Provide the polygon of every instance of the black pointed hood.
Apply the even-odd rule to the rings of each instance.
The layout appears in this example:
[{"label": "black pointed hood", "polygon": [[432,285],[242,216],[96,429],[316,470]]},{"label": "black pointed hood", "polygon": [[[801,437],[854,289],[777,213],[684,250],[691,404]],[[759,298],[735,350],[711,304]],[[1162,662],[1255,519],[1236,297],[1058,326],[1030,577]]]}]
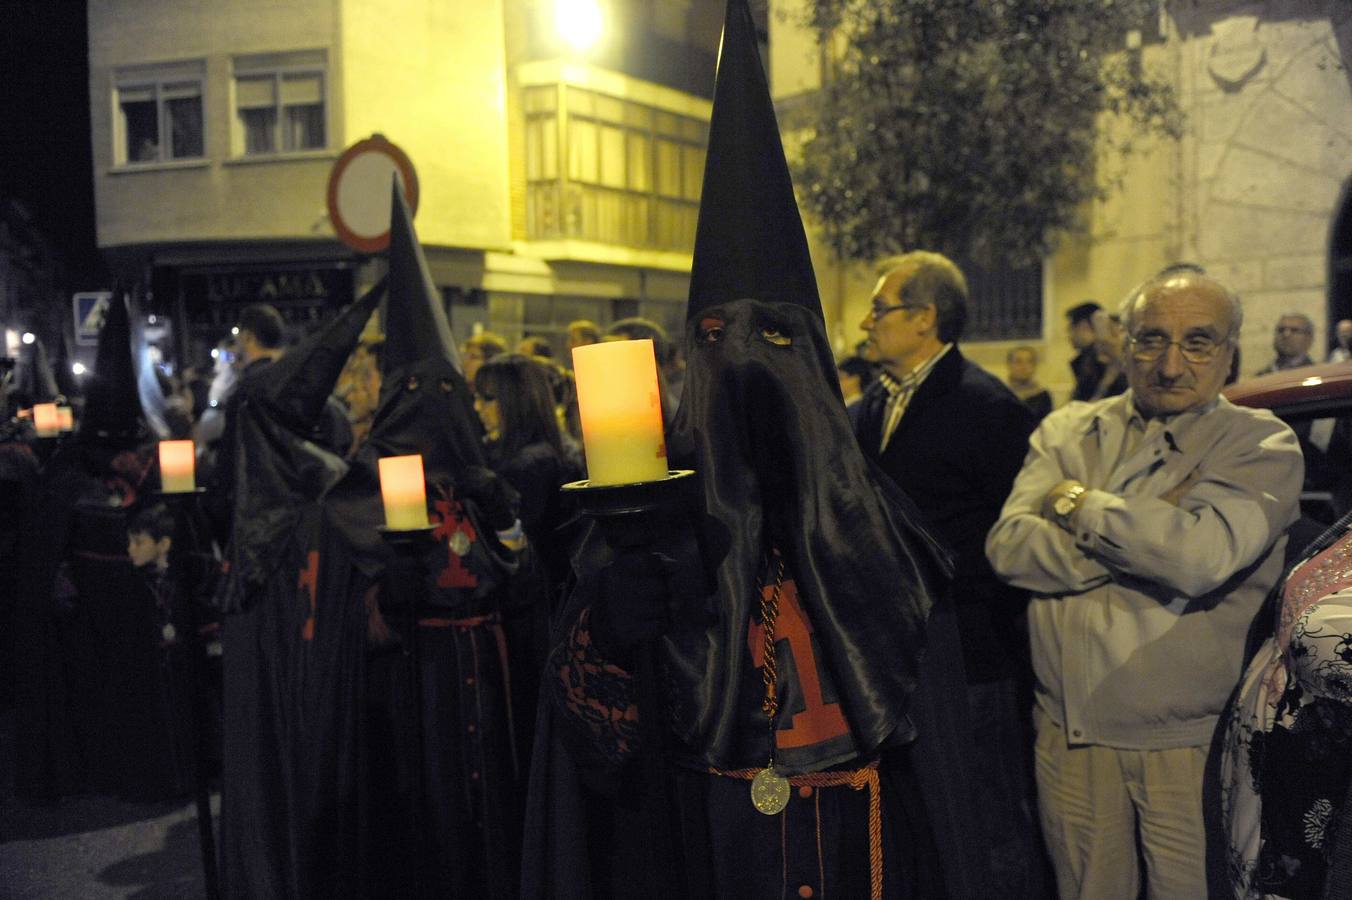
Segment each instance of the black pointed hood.
[{"label": "black pointed hood", "polygon": [[381,400],[362,454],[374,466],[375,457],[422,453],[428,482],[454,478],[464,465],[483,465],[482,427],[473,409],[470,389],[464,378],[449,323],[412,224],[411,216],[396,180],[393,191],[384,349],[381,356]]},{"label": "black pointed hood", "polygon": [[132,344],[131,323],[126,301],[121,291],[115,291],[100,329],[94,369],[85,389],[86,400],[79,432],[82,440],[94,440],[123,444],[136,444],[150,437],[140,398]]},{"label": "black pointed hood", "polygon": [[[681,702],[671,708],[670,723],[680,743],[711,767],[732,769],[755,765],[770,754],[769,733],[758,727],[763,688],[745,678],[747,654],[772,550],[781,554],[819,649],[818,668],[849,727],[828,729],[803,744],[779,742],[775,765],[790,773],[808,772],[869,755],[904,735],[930,608],[943,586],[948,564],[944,553],[919,525],[915,509],[867,462],[854,438],[841,397],[816,287],[745,0],[730,0],[718,71],[685,334],[687,364],[685,384],[667,442],[671,466],[698,472],[700,542],[717,591],[716,624],[685,620],[663,638],[664,668]],[[796,691],[797,664],[780,672],[786,697]]]},{"label": "black pointed hood", "polygon": [[411,214],[397,179],[393,181],[388,276],[390,300],[387,311],[385,344],[382,354],[382,374],[407,363],[440,355],[445,357],[458,369],[463,370],[439,292],[436,287],[414,229]]},{"label": "black pointed hood", "polygon": [[359,299],[345,308],[333,319],[263,370],[262,376],[265,381],[260,399],[277,422],[298,434],[308,436],[317,424],[346,362],[354,350],[365,327],[385,290],[386,281],[382,280]]},{"label": "black pointed hood", "polygon": [[795,200],[766,78],[757,47],[754,25],[746,0],[729,0],[718,64],[686,319],[694,318],[708,306],[741,298],[798,305],[822,317],[821,305],[802,222]]}]

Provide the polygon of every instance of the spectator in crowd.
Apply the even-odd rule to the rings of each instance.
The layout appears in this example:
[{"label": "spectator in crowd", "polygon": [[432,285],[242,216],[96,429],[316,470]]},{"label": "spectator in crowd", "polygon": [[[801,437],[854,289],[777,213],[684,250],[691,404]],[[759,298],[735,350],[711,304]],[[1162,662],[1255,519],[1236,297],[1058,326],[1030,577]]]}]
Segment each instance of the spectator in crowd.
[{"label": "spectator in crowd", "polygon": [[1284,314],[1280,317],[1274,328],[1273,346],[1276,356],[1270,364],[1255,374],[1264,375],[1279,371],[1312,365],[1314,361],[1308,353],[1313,342],[1313,323],[1307,315],[1292,312]]},{"label": "spectator in crowd", "polygon": [[[206,483],[209,489],[206,504],[216,537],[223,544],[231,530],[231,504],[234,492],[236,456],[235,427],[239,407],[251,384],[262,384],[267,368],[285,355],[285,323],[279,312],[268,304],[251,304],[242,310],[236,327],[234,364],[238,367],[234,385],[224,403],[225,410],[222,436],[218,442],[211,471],[206,474]],[[310,438],[324,447],[342,455],[350,449],[353,438],[345,407],[331,395],[325,403]]]},{"label": "spectator in crowd", "polygon": [[1335,328],[1335,345],[1329,354],[1327,362],[1344,362],[1352,360],[1352,319],[1342,319],[1337,322]]},{"label": "spectator in crowd", "polygon": [[346,406],[348,419],[353,435],[352,447],[348,455],[355,453],[369,432],[379,402],[380,386],[380,355],[384,339],[360,342],[345,365],[335,389],[335,394]]},{"label": "spectator in crowd", "polygon": [[1096,301],[1088,300],[1073,307],[1067,311],[1070,342],[1077,355],[1072,358],[1070,365],[1074,381],[1071,400],[1088,400],[1100,383],[1103,372],[1095,350],[1095,334],[1092,321],[1093,314],[1103,308]]},{"label": "spectator in crowd", "polygon": [[1032,812],[1033,789],[1028,761],[1031,742],[1021,715],[1030,681],[1022,636],[1026,595],[999,582],[985,557],[982,541],[998,515],[1026,453],[1035,417],[999,380],[963,356],[958,345],[967,316],[967,282],[955,263],[937,253],[917,251],[883,261],[869,311],[860,324],[882,369],[863,402],[856,434],[865,456],[873,460],[911,497],[925,519],[956,553],[953,589],[967,679],[967,699],[977,723],[977,770],[982,780],[982,818],[993,843],[995,877],[1015,896],[1038,897],[1042,875]]},{"label": "spectator in crowd", "polygon": [[464,343],[461,356],[465,379],[472,386],[479,367],[492,358],[507,351],[506,341],[495,333],[484,331],[469,337]]},{"label": "spectator in crowd", "polygon": [[1152,277],[1131,293],[1124,305],[1129,391],[1091,404],[1073,404],[1049,415],[1032,437],[1029,455],[985,547],[997,574],[1033,594],[1028,618],[1036,683],[1036,768],[1043,827],[1062,898],[1137,897],[1141,879],[1138,858],[1144,860],[1148,897],[1157,898],[1206,897],[1201,776],[1213,730],[1241,667],[1245,632],[1281,572],[1285,530],[1297,517],[1302,468],[1299,446],[1289,428],[1267,412],[1234,406],[1220,395],[1243,319],[1238,299],[1215,279],[1194,272]]},{"label": "spectator in crowd", "polygon": [[1101,374],[1098,382],[1086,400],[1094,401],[1121,394],[1127,389],[1127,379],[1124,369],[1123,329],[1119,317],[1104,310],[1096,310],[1091,318],[1094,335],[1094,342],[1091,348],[1100,367]]},{"label": "spectator in crowd", "polygon": [[552,347],[546,338],[534,335],[525,335],[518,344],[517,352],[526,356],[547,359],[551,359],[553,355]]},{"label": "spectator in crowd", "polygon": [[1339,898],[1352,896],[1352,817],[1347,814],[1352,771],[1352,660],[1347,651],[1347,634],[1352,631],[1352,578],[1343,562],[1352,552],[1352,517],[1349,513],[1306,547],[1255,625],[1255,639],[1260,640],[1228,710],[1221,746],[1219,799],[1226,834],[1216,841],[1226,852],[1208,855],[1214,897]]},{"label": "spectator in crowd", "polygon": [[1036,374],[1039,358],[1035,348],[1025,345],[1011,349],[1007,354],[1006,359],[1008,376],[1007,381],[1009,387],[1016,397],[1030,408],[1038,422],[1052,410],[1052,399],[1050,393],[1037,379]]},{"label": "spectator in crowd", "polygon": [[567,348],[571,358],[571,353],[575,348],[601,342],[602,337],[601,328],[595,323],[589,320],[575,320],[567,325]]},{"label": "spectator in crowd", "polygon": [[518,571],[501,610],[506,634],[517,745],[522,759],[529,758],[542,663],[548,651],[548,629],[555,593],[571,573],[569,554],[573,531],[562,530],[574,511],[561,485],[584,478],[579,446],[560,429],[554,396],[553,373],[547,364],[519,354],[506,354],[489,361],[477,371],[474,408],[485,429],[487,464],[519,494],[518,517],[527,539],[528,550],[522,554]]},{"label": "spectator in crowd", "polygon": [[871,385],[875,378],[873,365],[859,356],[850,356],[837,363],[837,376],[852,428],[856,427],[864,391]]}]

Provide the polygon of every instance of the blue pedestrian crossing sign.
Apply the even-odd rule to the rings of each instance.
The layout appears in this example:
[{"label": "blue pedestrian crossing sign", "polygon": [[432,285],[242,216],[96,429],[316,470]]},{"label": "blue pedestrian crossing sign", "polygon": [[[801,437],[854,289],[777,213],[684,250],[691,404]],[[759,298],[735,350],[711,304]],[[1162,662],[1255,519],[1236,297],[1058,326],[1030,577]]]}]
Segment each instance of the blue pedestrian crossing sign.
[{"label": "blue pedestrian crossing sign", "polygon": [[97,345],[99,332],[101,328],[112,298],[112,292],[108,291],[74,293],[73,298],[74,329],[76,344],[91,346]]}]

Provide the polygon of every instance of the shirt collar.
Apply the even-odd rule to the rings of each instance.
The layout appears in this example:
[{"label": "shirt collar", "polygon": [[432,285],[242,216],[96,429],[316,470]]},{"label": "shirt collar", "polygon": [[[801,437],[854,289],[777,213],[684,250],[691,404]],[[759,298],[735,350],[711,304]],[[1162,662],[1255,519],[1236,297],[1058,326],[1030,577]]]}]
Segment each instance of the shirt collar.
[{"label": "shirt collar", "polygon": [[895,395],[905,387],[918,387],[934,368],[938,362],[954,345],[950,342],[943,345],[935,354],[915,367],[908,373],[898,378],[884,369],[879,372],[879,379],[889,395]]},{"label": "shirt collar", "polygon": [[1152,421],[1160,421],[1172,448],[1180,449],[1177,439],[1181,432],[1186,432],[1188,426],[1202,416],[1216,409],[1224,398],[1218,397],[1202,406],[1157,420],[1148,420],[1137,410],[1134,400],[1134,392],[1130,389],[1100,405],[1085,427],[1086,434],[1102,427],[1103,422],[1115,422],[1124,427],[1134,427],[1144,432]]}]

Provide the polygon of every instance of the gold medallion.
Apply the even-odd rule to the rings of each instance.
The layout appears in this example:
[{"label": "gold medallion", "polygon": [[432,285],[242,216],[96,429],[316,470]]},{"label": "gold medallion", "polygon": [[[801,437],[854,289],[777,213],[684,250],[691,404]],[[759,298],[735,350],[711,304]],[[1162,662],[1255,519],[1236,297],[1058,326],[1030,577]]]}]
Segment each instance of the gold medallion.
[{"label": "gold medallion", "polygon": [[773,768],[767,767],[754,776],[751,786],[751,797],[753,805],[760,813],[769,816],[777,815],[786,809],[790,796],[790,785],[788,780],[775,772]]},{"label": "gold medallion", "polygon": [[458,557],[463,557],[469,552],[471,544],[470,540],[465,532],[457,530],[451,536],[449,542],[451,551]]}]

